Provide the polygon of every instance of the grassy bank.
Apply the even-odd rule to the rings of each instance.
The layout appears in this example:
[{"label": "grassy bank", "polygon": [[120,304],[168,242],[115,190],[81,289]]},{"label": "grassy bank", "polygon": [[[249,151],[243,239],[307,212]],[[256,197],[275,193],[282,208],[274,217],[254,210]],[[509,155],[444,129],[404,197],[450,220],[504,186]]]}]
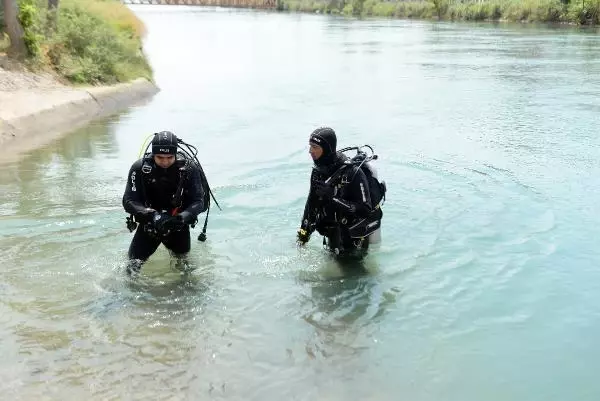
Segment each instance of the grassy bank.
[{"label": "grassy bank", "polygon": [[21,56],[22,61],[33,70],[51,70],[73,84],[110,84],[129,81],[139,77],[152,78],[152,71],[142,51],[142,39],[145,32],[143,24],[126,6],[116,0],[60,0],[58,10],[48,11],[47,1],[33,0],[18,0],[19,8],[19,19],[24,30],[26,54]]},{"label": "grassy bank", "polygon": [[551,0],[463,0],[384,1],[376,0],[280,0],[280,9],[303,12],[313,12],[359,16],[369,16],[407,18],[476,21],[548,22],[572,23],[583,25],[598,25],[600,16],[600,0],[575,0],[571,1]]}]

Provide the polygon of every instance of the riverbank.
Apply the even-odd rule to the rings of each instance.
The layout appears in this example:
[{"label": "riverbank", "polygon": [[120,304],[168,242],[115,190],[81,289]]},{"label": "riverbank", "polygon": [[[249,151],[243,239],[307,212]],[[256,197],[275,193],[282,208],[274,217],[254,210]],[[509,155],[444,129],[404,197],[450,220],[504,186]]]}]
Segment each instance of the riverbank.
[{"label": "riverbank", "polygon": [[458,21],[523,22],[561,23],[579,25],[598,25],[600,21],[600,0],[585,2],[572,1],[564,3],[559,0],[493,0],[458,2],[446,0],[406,1],[355,0],[349,1],[336,0],[322,1],[300,0],[279,0],[279,9],[285,11],[318,13],[364,17],[406,18]]},{"label": "riverbank", "polygon": [[142,103],[160,90],[152,82],[144,78],[135,79],[130,82],[104,86],[67,86],[50,74],[35,73],[24,70],[10,70],[0,67],[0,143],[3,153],[0,163],[14,161],[31,151],[41,147],[96,119],[115,113],[130,106]]},{"label": "riverbank", "polygon": [[[19,0],[18,22],[13,20],[22,30],[22,36],[0,35],[0,144],[5,152],[0,163],[15,159],[98,118],[112,114],[147,99],[159,90],[152,81],[152,70],[143,51],[142,41],[146,31],[145,26],[130,9],[117,0],[90,0],[83,4],[77,0],[61,0],[59,10],[51,10],[47,4],[29,0]],[[7,33],[16,31],[7,28]]]}]

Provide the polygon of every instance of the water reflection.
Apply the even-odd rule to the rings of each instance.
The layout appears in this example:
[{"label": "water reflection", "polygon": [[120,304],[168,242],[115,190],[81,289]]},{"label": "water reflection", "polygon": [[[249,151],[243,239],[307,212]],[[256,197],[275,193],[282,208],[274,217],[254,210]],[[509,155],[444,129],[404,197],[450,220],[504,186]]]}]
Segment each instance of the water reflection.
[{"label": "water reflection", "polygon": [[378,271],[378,266],[375,258],[370,255],[363,260],[328,260],[314,276],[305,280],[310,285],[310,296],[305,297],[307,311],[303,313],[303,319],[314,328],[314,338],[309,341],[306,351],[309,356],[314,358],[320,355],[325,358],[334,353],[339,354],[353,354],[367,348],[372,340],[372,334],[381,318],[385,315],[387,308],[395,302],[395,297],[384,289]]},{"label": "water reflection", "polygon": [[[0,202],[6,210],[1,214],[24,215],[46,215],[55,211],[53,207],[66,209],[70,214],[89,206],[89,201],[102,199],[94,196],[102,191],[104,177],[95,175],[98,169],[93,167],[93,160],[102,155],[108,155],[116,150],[115,128],[109,123],[119,117],[115,116],[110,119],[101,120],[85,128],[76,131],[58,140],[44,148],[31,152],[28,156],[6,166],[0,170]],[[87,186],[81,187],[82,181]]]},{"label": "water reflection", "polygon": [[355,324],[360,325],[366,325],[373,319],[375,319],[384,313],[386,304],[381,302],[382,288],[379,278],[373,271],[374,266],[367,266],[366,261],[333,261],[341,274],[337,277],[333,277],[317,280],[311,284],[311,296],[310,301],[313,309],[305,315],[305,320],[319,329],[330,331],[347,328]]},{"label": "water reflection", "polygon": [[[120,113],[112,116],[99,119],[56,140],[44,147],[31,152],[25,157],[13,164],[20,173],[22,171],[26,173],[30,171],[32,166],[41,168],[54,163],[58,160],[73,162],[82,159],[90,159],[102,155],[107,155],[117,151],[116,130],[116,124],[124,113]],[[32,176],[24,175],[20,179],[26,179]]]}]

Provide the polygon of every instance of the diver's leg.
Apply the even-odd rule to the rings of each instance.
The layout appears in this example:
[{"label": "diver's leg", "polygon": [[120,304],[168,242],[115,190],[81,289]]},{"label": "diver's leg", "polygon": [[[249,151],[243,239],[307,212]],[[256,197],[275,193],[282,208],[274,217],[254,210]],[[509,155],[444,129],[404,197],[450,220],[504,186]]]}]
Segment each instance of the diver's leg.
[{"label": "diver's leg", "polygon": [[352,257],[350,258],[361,260],[367,255],[369,246],[369,241],[368,237],[360,239],[352,238],[347,230],[341,230],[340,235],[343,251],[343,256],[346,257]]},{"label": "diver's leg", "polygon": [[189,227],[187,225],[184,229],[177,231],[171,233],[163,242],[165,246],[169,251],[173,259],[171,261],[171,267],[181,271],[189,269],[187,257],[191,247],[191,243]]},{"label": "diver's leg", "polygon": [[190,233],[189,228],[187,225],[184,229],[172,232],[168,236],[163,239],[163,243],[167,249],[168,249],[178,256],[183,256],[187,254],[190,250],[191,246]]},{"label": "diver's leg", "polygon": [[341,234],[339,226],[332,226],[327,228],[326,233],[326,243],[328,250],[337,255],[343,252],[343,246]]},{"label": "diver's leg", "polygon": [[137,229],[130,245],[128,252],[129,261],[126,270],[129,275],[139,272],[143,264],[156,250],[160,244],[160,240],[152,236],[145,232],[141,224]]}]

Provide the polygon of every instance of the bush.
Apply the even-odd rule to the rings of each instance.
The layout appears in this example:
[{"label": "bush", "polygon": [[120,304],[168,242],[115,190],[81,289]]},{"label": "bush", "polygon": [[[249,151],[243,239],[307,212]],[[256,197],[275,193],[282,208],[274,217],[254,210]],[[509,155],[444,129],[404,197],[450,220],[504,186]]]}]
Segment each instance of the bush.
[{"label": "bush", "polygon": [[443,19],[475,21],[502,20],[518,22],[574,22],[580,24],[600,24],[600,0],[445,0],[278,0],[279,9],[284,10],[306,12],[320,12],[362,17],[366,16],[428,19],[432,18]]},{"label": "bush", "polygon": [[[49,67],[71,82],[79,84],[110,84],[127,81],[140,77],[151,79],[151,70],[142,51],[142,38],[145,32],[143,25],[127,7],[115,0],[87,0],[83,2],[76,0],[60,0],[58,14],[52,19],[46,8],[46,3],[38,0],[19,0],[19,19],[24,29],[24,37],[30,60],[36,67]],[[55,26],[50,23],[56,22]]]},{"label": "bush", "polygon": [[575,2],[571,2],[568,7],[568,19],[582,25],[587,24],[598,24],[600,21],[600,0],[590,0],[582,1],[580,0]]},{"label": "bush", "polygon": [[41,47],[44,37],[40,32],[40,9],[34,0],[20,0],[17,17],[24,31],[24,38],[25,46],[29,55],[35,58],[39,57],[41,53]]}]

